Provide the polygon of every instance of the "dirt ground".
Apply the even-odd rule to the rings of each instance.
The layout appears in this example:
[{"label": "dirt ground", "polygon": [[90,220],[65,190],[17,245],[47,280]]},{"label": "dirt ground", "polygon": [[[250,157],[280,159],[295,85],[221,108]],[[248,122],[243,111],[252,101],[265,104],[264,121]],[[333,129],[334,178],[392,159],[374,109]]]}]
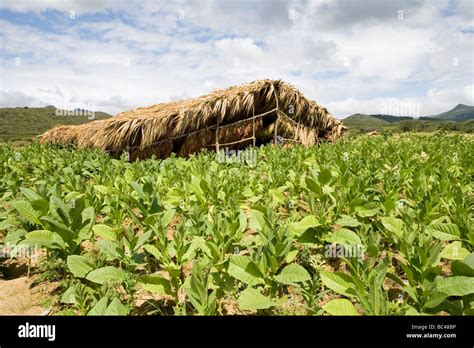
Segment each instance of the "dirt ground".
[{"label": "dirt ground", "polygon": [[31,285],[34,279],[24,276],[19,278],[8,280],[0,280],[0,315],[47,315],[48,310],[42,307],[42,303],[45,298],[39,286],[31,288]]},{"label": "dirt ground", "polygon": [[45,283],[39,284],[34,284],[35,276],[29,276],[27,261],[22,259],[1,259],[0,263],[6,273],[0,280],[0,315],[48,315],[50,309],[42,307],[50,291],[50,284]]}]

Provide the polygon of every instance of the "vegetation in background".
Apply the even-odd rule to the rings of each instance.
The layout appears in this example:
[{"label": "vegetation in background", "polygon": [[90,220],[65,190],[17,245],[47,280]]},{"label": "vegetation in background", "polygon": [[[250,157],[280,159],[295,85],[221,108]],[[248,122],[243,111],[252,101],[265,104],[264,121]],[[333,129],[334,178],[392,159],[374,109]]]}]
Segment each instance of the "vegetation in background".
[{"label": "vegetation in background", "polygon": [[103,112],[95,112],[93,120],[86,112],[78,110],[77,115],[63,115],[59,112],[57,116],[57,109],[52,106],[38,108],[21,107],[9,108],[0,108],[0,140],[12,142],[19,141],[31,142],[32,138],[43,133],[47,130],[57,125],[75,125],[112,117],[108,114]]},{"label": "vegetation in background", "polygon": [[382,131],[399,133],[404,132],[432,132],[440,130],[449,131],[455,131],[467,133],[474,133],[474,107],[461,104],[447,112],[432,116],[416,118],[404,116],[379,115],[354,114],[342,120],[344,124],[350,128],[351,135],[375,131],[383,132]]}]

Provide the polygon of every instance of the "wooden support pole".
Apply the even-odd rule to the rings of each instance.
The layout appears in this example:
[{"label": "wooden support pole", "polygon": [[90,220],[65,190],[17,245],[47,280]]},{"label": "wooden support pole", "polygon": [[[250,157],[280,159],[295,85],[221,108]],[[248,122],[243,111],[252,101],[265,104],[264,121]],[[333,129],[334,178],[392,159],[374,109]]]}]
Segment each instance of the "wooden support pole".
[{"label": "wooden support pole", "polygon": [[219,116],[217,116],[217,121],[216,134],[215,138],[216,152],[219,152]]},{"label": "wooden support pole", "polygon": [[253,116],[252,120],[253,126],[253,136],[252,134],[253,140],[253,145],[255,148],[256,144],[255,129],[255,123],[256,125],[255,118],[255,105],[253,108]]},{"label": "wooden support pole", "polygon": [[276,147],[277,143],[278,126],[279,120],[279,111],[277,111],[277,118],[275,122],[274,137],[274,144]]},{"label": "wooden support pole", "polygon": [[277,118],[275,122],[274,139],[274,144],[276,147],[277,143],[277,140],[278,124],[280,113],[279,107],[278,96],[275,90],[272,92],[274,92],[276,105],[276,112]]},{"label": "wooden support pole", "polygon": [[294,140],[297,140],[299,137],[300,122],[301,118],[301,113],[298,118],[298,122],[296,128],[294,136]]},{"label": "wooden support pole", "polygon": [[[244,142],[251,140],[252,140],[252,137],[247,137],[249,138],[240,139],[236,141],[227,143],[219,144],[225,146],[232,145]],[[209,144],[211,145],[207,145],[210,146],[216,146],[216,144]]]}]

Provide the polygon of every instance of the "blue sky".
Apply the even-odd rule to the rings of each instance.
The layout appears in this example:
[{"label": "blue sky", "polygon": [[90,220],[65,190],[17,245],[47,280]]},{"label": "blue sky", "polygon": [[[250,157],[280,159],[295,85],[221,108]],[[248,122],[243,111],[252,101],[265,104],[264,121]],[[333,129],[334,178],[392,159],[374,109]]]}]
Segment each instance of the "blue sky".
[{"label": "blue sky", "polygon": [[383,111],[418,110],[422,116],[446,111],[459,103],[474,104],[474,30],[472,1],[336,0],[273,0],[129,1],[114,0],[84,1],[17,1],[3,0],[0,5],[1,74],[0,87],[0,106],[38,106],[51,104],[68,108],[80,107],[106,111],[114,114],[137,107],[175,99],[195,97],[213,90],[262,78],[281,79],[294,85],[340,119],[356,112],[379,113]]}]

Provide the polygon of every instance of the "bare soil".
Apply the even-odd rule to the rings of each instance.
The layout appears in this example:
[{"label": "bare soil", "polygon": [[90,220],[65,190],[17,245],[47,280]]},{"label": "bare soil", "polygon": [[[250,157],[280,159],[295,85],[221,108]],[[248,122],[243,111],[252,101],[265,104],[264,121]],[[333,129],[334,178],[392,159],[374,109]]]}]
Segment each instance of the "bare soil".
[{"label": "bare soil", "polygon": [[29,276],[33,273],[36,263],[28,264],[28,259],[24,258],[17,259],[4,259],[0,260],[0,264],[2,267],[2,278],[0,278],[0,315],[48,315],[50,308],[44,308],[43,305],[54,290],[56,285],[46,282],[39,284],[35,284],[36,275]]},{"label": "bare soil", "polygon": [[34,279],[23,275],[22,277],[9,280],[0,280],[0,315],[46,315],[47,310],[41,305],[45,298],[43,291],[39,286],[35,287],[31,286]]}]

